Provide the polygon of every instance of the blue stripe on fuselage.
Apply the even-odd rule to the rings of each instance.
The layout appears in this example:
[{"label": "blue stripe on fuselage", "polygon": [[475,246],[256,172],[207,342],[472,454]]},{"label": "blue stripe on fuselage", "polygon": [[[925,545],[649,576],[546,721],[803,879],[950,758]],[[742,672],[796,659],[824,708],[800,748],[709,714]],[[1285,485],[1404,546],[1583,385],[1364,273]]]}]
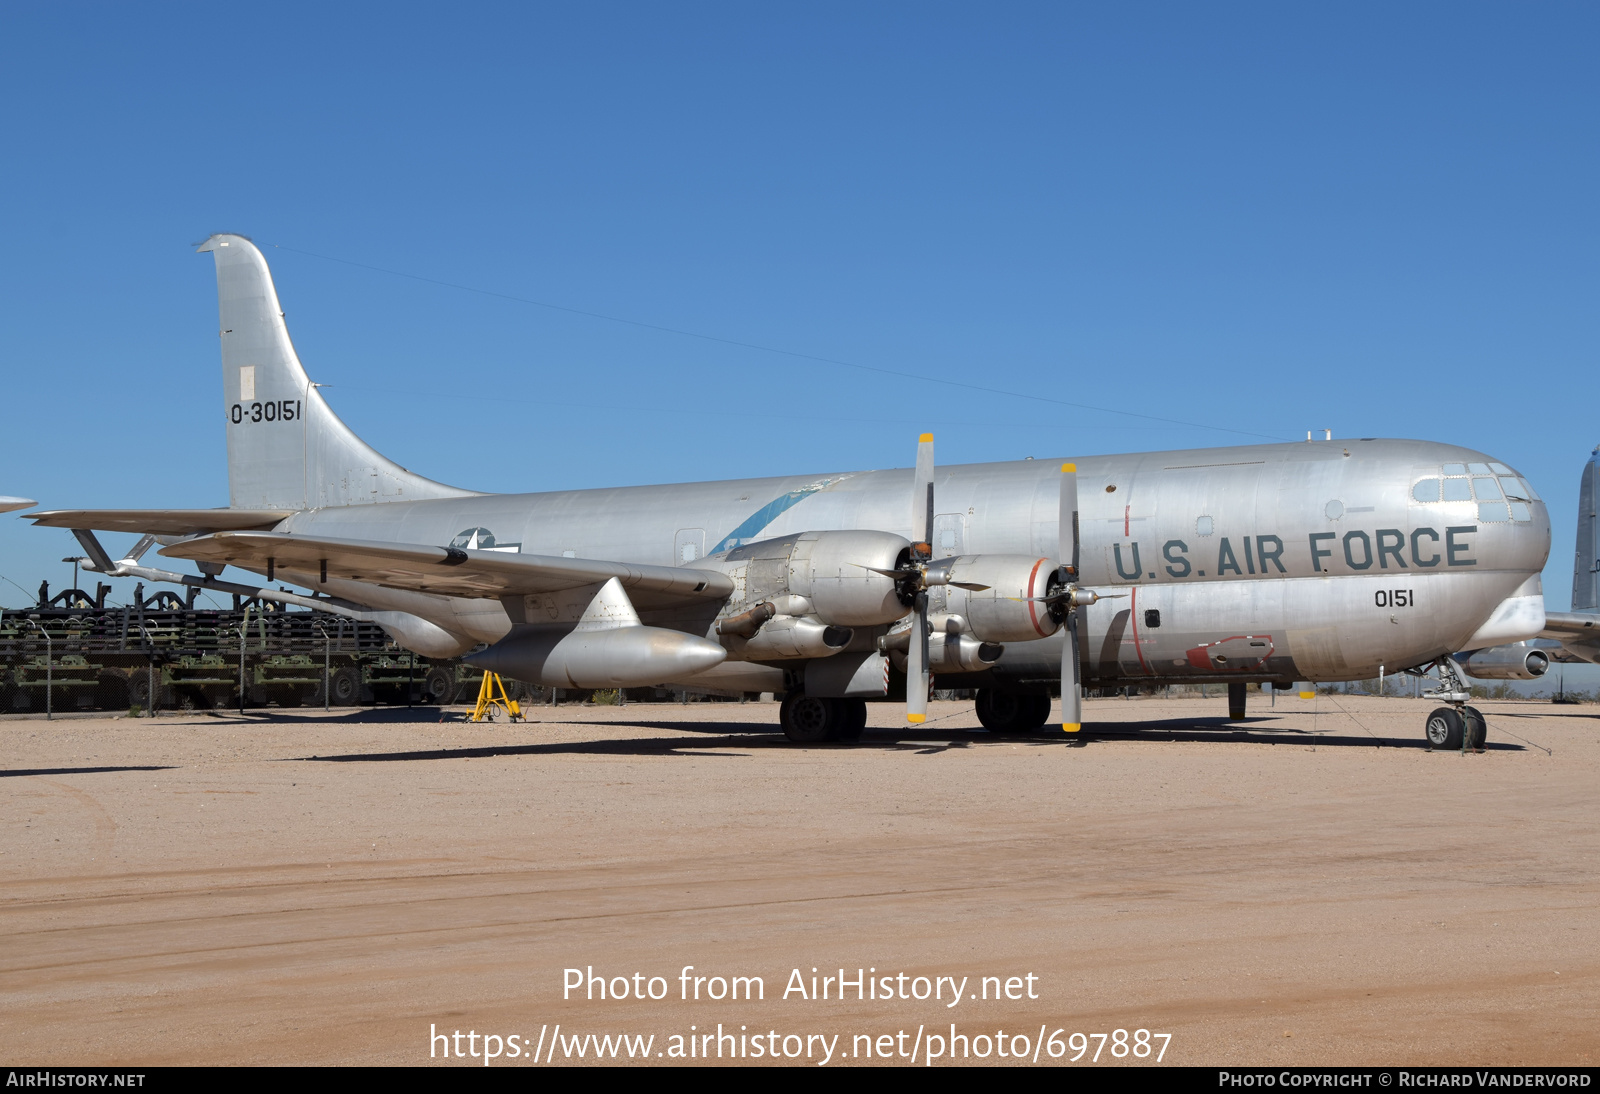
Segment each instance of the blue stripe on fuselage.
[{"label": "blue stripe on fuselage", "polygon": [[828,480],[786,493],[755,512],[719,542],[709,554],[714,555],[739,546],[746,541],[754,538],[779,516],[805,498],[827,487],[833,480]]}]

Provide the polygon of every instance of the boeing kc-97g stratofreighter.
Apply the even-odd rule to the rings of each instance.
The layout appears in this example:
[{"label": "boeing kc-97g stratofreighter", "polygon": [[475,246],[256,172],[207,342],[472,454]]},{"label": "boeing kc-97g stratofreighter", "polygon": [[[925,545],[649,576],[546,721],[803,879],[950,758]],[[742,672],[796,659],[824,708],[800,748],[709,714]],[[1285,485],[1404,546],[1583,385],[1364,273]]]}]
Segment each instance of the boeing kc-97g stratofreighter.
[{"label": "boeing kc-97g stratofreighter", "polygon": [[[297,359],[265,258],[245,236],[217,234],[199,248],[215,256],[231,505],[216,510],[54,511],[33,517],[40,524],[74,529],[100,571],[259,595],[379,622],[400,645],[427,656],[471,655],[476,664],[535,684],[585,689],[667,684],[786,693],[780,722],[794,741],[855,739],[866,722],[866,700],[886,698],[904,682],[909,720],[923,721],[932,675],[946,688],[976,688],[980,720],[997,734],[1040,729],[1059,691],[1063,728],[1078,731],[1082,686],[1228,682],[1232,715],[1242,718],[1244,684],[1352,680],[1437,664],[1465,701],[1448,654],[1535,637],[1546,623],[1539,580],[1551,540],[1545,506],[1516,471],[1478,452],[1443,444],[1377,438],[933,467],[931,436],[924,435],[914,469],[823,473],[763,479],[507,495],[450,487],[409,472],[365,445],[334,414]],[[140,566],[150,538],[116,561],[100,545],[93,530],[143,533],[164,543],[161,555],[198,562],[199,576]],[[312,597],[218,580],[228,565],[314,590]]]}]

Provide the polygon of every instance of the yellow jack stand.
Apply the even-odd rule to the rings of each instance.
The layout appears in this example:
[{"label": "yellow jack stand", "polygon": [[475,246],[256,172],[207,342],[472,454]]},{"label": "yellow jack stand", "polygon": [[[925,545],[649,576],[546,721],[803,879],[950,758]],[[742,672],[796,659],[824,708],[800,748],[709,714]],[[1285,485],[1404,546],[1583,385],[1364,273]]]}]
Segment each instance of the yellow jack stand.
[{"label": "yellow jack stand", "polygon": [[505,710],[510,721],[516,722],[524,720],[518,701],[509,698],[499,676],[491,672],[484,672],[482,681],[471,722],[492,721],[494,708],[500,708]]}]

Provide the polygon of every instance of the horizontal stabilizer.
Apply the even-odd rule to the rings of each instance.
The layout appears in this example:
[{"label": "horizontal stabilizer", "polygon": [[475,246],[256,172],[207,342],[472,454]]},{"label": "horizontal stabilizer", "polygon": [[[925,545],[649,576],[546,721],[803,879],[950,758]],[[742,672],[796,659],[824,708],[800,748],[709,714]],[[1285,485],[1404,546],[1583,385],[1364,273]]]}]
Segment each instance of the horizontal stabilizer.
[{"label": "horizontal stabilizer", "polygon": [[1540,635],[1543,639],[1554,639],[1561,644],[1559,648],[1548,652],[1556,661],[1600,663],[1600,612],[1547,612],[1545,626]]},{"label": "horizontal stabilizer", "polygon": [[1547,611],[1544,629],[1540,636],[1547,638],[1562,639],[1572,637],[1585,637],[1600,641],[1600,613],[1588,612],[1555,612]]},{"label": "horizontal stabilizer", "polygon": [[173,536],[196,535],[224,531],[270,529],[293,514],[295,510],[219,508],[215,509],[101,510],[71,510],[49,511],[27,515],[38,526],[89,529],[102,531]]},{"label": "horizontal stabilizer", "polygon": [[422,545],[324,538],[268,532],[222,532],[164,547],[163,556],[264,570],[271,560],[278,574],[296,574],[301,584],[313,585],[326,576],[402,589],[471,598],[493,598],[554,592],[618,579],[625,589],[680,600],[722,600],[733,592],[733,580],[716,571]]},{"label": "horizontal stabilizer", "polygon": [[31,507],[37,504],[34,500],[24,498],[7,496],[0,496],[0,512],[7,512]]}]

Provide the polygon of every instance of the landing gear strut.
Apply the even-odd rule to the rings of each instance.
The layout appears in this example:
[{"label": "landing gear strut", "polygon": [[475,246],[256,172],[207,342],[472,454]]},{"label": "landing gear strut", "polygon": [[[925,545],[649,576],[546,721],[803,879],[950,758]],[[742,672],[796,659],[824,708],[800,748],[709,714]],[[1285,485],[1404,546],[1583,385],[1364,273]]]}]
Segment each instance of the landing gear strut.
[{"label": "landing gear strut", "polygon": [[1486,722],[1481,712],[1466,703],[1471,694],[1451,657],[1441,657],[1434,665],[1408,671],[1420,676],[1430,668],[1438,667],[1441,685],[1437,689],[1424,693],[1424,697],[1437,699],[1447,704],[1434,710],[1425,722],[1425,734],[1429,750],[1484,752],[1486,737]]},{"label": "landing gear strut", "polygon": [[1247,692],[1245,683],[1234,683],[1230,682],[1228,686],[1228,721],[1244,721],[1246,716],[1246,700]]}]

